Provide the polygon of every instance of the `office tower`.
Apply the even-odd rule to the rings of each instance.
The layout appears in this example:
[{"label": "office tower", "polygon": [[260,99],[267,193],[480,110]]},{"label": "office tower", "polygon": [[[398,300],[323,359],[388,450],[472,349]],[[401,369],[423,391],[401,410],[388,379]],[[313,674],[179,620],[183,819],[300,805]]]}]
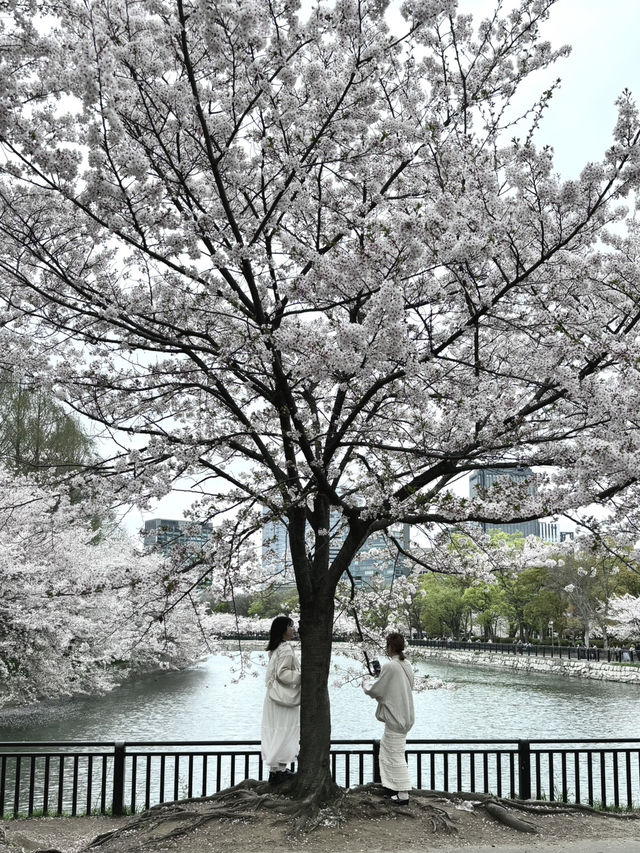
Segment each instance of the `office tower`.
[{"label": "office tower", "polygon": [[[350,570],[356,585],[368,584],[374,577],[379,576],[389,583],[393,578],[409,572],[406,558],[402,558],[389,542],[383,532],[379,531],[371,535],[352,563]],[[265,582],[275,581],[284,585],[294,583],[294,576],[292,567],[288,534],[285,523],[279,520],[268,519],[268,509],[262,510],[265,518],[262,533],[262,561],[263,577]],[[343,544],[346,534],[346,526],[339,510],[332,509],[330,519],[330,561],[334,560]],[[389,534],[395,537],[404,549],[409,550],[409,524],[397,523],[389,526]]]},{"label": "office tower", "polygon": [[[524,467],[512,469],[480,469],[471,474],[469,480],[470,496],[475,497],[482,490],[490,491],[493,486],[511,481],[526,486],[526,491],[531,495],[537,495],[536,476],[531,469]],[[532,535],[549,542],[558,542],[557,526],[554,522],[537,520],[518,521],[506,523],[494,522],[480,522],[483,531],[498,530],[510,534],[518,534],[526,537]]]},{"label": "office tower", "polygon": [[213,529],[211,524],[194,522],[185,520],[167,519],[151,519],[144,522],[144,544],[146,548],[155,548],[167,555],[173,547],[179,546],[183,547],[187,546],[192,550],[202,547],[208,543],[212,535]]}]

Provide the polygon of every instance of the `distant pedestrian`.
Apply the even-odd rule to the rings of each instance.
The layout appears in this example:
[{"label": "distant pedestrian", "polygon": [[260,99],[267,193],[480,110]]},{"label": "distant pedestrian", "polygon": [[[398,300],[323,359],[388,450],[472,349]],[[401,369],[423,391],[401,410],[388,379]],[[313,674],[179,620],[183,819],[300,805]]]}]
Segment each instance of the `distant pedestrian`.
[{"label": "distant pedestrian", "polygon": [[269,657],[266,678],[267,690],[263,707],[261,738],[262,759],[269,768],[269,783],[273,785],[281,784],[296,775],[287,767],[298,757],[300,733],[300,665],[291,641],[295,635],[294,623],[289,617],[279,616],[274,619],[271,626],[268,645]]},{"label": "distant pedestrian", "polygon": [[414,708],[412,692],[414,681],[414,674],[411,666],[404,656],[405,640],[400,633],[390,633],[387,637],[386,651],[390,661],[383,666],[379,676],[370,686],[363,685],[365,692],[379,702],[375,717],[386,725],[380,744],[379,761],[381,778],[383,786],[394,792],[390,798],[392,803],[398,805],[408,805],[411,783],[405,753],[407,735],[414,723]]}]

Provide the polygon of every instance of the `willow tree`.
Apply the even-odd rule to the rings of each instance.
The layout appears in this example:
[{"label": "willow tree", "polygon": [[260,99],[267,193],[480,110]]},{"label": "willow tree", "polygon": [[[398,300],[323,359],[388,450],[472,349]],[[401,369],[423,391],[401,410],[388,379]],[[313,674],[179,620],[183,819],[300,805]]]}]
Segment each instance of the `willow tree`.
[{"label": "willow tree", "polygon": [[17,473],[36,473],[58,476],[83,467],[92,455],[91,438],[84,433],[78,421],[67,412],[62,405],[41,388],[27,386],[14,379],[10,371],[0,371],[0,463],[7,469]]},{"label": "willow tree", "polygon": [[[301,612],[302,736],[296,795],[317,801],[331,795],[328,678],[336,585],[369,534],[399,521],[429,525],[530,519],[617,496],[631,504],[639,465],[637,331],[640,310],[634,235],[623,236],[620,202],[638,183],[638,119],[630,94],[622,94],[612,144],[601,162],[587,165],[578,180],[563,182],[554,172],[551,150],[535,148],[535,123],[550,93],[528,109],[518,130],[514,98],[521,81],[562,54],[540,39],[539,28],[555,0],[526,0],[477,24],[457,12],[456,0],[414,0],[393,6],[404,23],[386,24],[386,0],[340,0],[303,5],[295,0],[118,0],[98,2],[10,0],[0,55],[0,262],[6,350],[38,374],[47,374],[71,407],[119,436],[121,450],[103,466],[122,490],[139,499],[166,493],[177,476],[198,476],[199,514],[219,519],[232,510],[227,553],[260,521],[261,507],[287,523]],[[486,466],[507,470],[525,465],[548,471],[535,496],[515,485],[463,499],[448,488],[460,476]],[[331,511],[341,514],[347,533],[337,555],[328,549]]]}]

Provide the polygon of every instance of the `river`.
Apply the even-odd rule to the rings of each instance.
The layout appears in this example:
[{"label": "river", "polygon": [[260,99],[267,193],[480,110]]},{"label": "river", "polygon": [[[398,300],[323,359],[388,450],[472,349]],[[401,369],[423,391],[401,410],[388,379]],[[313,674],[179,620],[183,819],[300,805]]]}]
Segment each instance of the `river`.
[{"label": "river", "polygon": [[[213,655],[189,671],[155,674],[124,685],[105,696],[50,702],[23,709],[0,710],[0,741],[65,740],[109,741],[118,740],[259,740],[266,654],[260,651],[248,652],[249,666],[241,676],[239,656]],[[430,660],[426,662],[413,661],[417,672],[455,684],[455,689],[426,690],[415,694],[416,723],[410,737],[418,739],[533,738],[637,738],[636,722],[639,686],[458,665]],[[381,736],[381,726],[374,718],[375,703],[355,684],[335,685],[340,673],[334,673],[330,682],[333,739],[370,738]],[[332,659],[338,669],[353,663],[338,653]]]}]

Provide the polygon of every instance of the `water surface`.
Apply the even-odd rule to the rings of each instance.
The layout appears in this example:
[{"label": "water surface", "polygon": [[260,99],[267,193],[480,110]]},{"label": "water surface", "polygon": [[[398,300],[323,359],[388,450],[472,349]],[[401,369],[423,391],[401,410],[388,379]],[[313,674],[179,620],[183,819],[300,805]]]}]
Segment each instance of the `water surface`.
[{"label": "water surface", "polygon": [[[267,653],[255,651],[249,653],[251,667],[239,678],[239,656],[214,655],[189,671],[154,674],[120,687],[107,695],[44,703],[27,709],[0,710],[0,740],[91,740],[259,740]],[[637,738],[636,721],[640,687],[633,685],[438,662],[431,658],[425,662],[414,661],[416,671],[457,685],[455,690],[428,690],[415,694],[416,724],[410,736],[417,739],[536,738]],[[375,704],[356,683],[338,687],[332,683],[340,676],[336,672],[331,676],[332,738],[341,739],[380,737],[382,726],[374,718]],[[354,663],[336,653],[333,664],[339,668]]]}]

